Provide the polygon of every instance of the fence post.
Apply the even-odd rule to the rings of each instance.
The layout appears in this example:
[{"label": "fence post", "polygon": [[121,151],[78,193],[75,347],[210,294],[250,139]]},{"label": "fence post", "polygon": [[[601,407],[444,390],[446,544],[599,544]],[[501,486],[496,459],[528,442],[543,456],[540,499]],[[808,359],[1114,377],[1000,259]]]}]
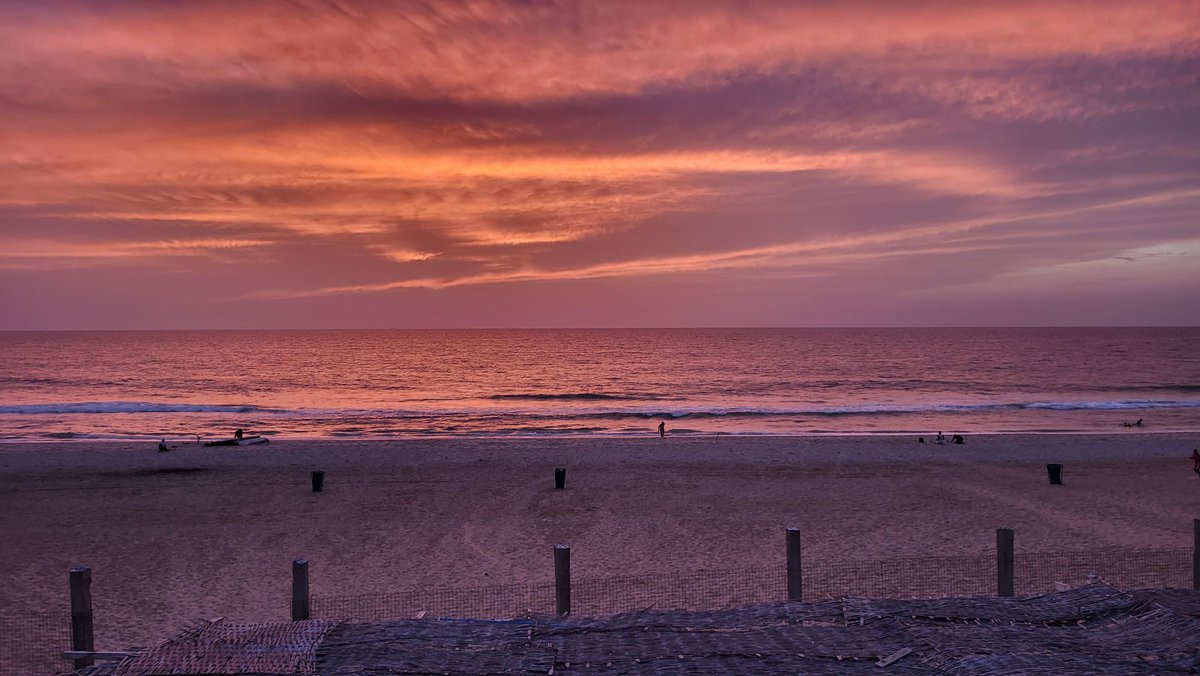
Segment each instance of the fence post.
[{"label": "fence post", "polygon": [[997,595],[1001,597],[1014,597],[1014,531],[1007,528],[999,528],[996,532],[997,580]]},{"label": "fence post", "polygon": [[801,553],[801,537],[799,528],[788,528],[786,532],[787,584],[787,597],[789,601],[803,601],[803,595]]},{"label": "fence post", "polygon": [[[94,634],[91,586],[92,574],[90,567],[81,566],[70,569],[70,588],[72,635],[72,650],[90,652],[94,651]],[[74,662],[75,669],[82,669],[93,665],[94,661],[91,656],[77,658]]]},{"label": "fence post", "polygon": [[1192,568],[1193,584],[1193,590],[1200,590],[1200,517],[1193,521],[1194,529],[1193,564]]},{"label": "fence post", "polygon": [[570,572],[570,547],[565,544],[555,544],[554,549],[556,604],[556,614],[561,615],[566,615],[570,613],[571,601]]},{"label": "fence post", "polygon": [[309,593],[309,576],[308,561],[304,559],[295,559],[292,565],[292,599],[291,604],[293,621],[310,620]]}]

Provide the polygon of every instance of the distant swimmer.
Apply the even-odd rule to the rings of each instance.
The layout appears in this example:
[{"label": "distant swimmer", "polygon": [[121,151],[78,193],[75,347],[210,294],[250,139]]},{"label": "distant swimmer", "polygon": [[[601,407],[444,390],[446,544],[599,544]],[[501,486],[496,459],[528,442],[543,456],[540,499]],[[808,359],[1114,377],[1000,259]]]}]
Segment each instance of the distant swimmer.
[{"label": "distant swimmer", "polygon": [[158,448],[158,452],[167,452],[169,449],[165,442],[165,439],[161,439]]},{"label": "distant swimmer", "polygon": [[1134,426],[1139,427],[1143,426],[1143,420],[1144,419],[1140,418],[1134,423]]},{"label": "distant swimmer", "polygon": [[240,428],[234,431],[234,438],[237,439],[242,439],[243,437],[243,430]]},{"label": "distant swimmer", "polygon": [[1193,471],[1200,477],[1200,449],[1194,449],[1190,457],[1193,461]]},{"label": "distant swimmer", "polygon": [[665,437],[665,432],[666,430],[665,425],[665,421],[661,421],[658,427],[658,431],[661,437]]}]

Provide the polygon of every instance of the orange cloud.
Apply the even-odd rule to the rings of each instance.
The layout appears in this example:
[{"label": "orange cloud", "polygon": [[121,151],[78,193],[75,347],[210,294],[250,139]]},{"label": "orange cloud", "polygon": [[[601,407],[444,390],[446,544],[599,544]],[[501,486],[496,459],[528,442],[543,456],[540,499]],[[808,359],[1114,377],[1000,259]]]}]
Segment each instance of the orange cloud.
[{"label": "orange cloud", "polygon": [[[1069,217],[1105,211],[1117,211],[1150,203],[1194,204],[1200,196],[1200,190],[1184,190],[1125,200],[1117,200],[1068,209],[1060,209],[899,228],[877,233],[837,236],[711,253],[644,258],[557,269],[539,269],[528,266],[451,278],[417,278],[380,283],[330,287],[308,291],[264,291],[251,294],[254,298],[277,299],[379,292],[410,288],[439,289],[477,285],[671,275],[707,274],[730,270],[765,269],[791,269],[790,276],[828,276],[854,265],[887,258],[922,258],[1002,249],[1015,245],[1063,237],[1061,230],[1044,228],[1032,233],[1027,231],[1005,232],[1006,228],[1025,223],[1049,223]],[[1193,253],[1195,241],[1187,243]]]},{"label": "orange cloud", "polygon": [[221,239],[208,239],[116,242],[112,241],[72,242],[7,237],[0,240],[0,268],[11,269],[31,269],[111,263],[129,259],[160,260],[166,258],[184,256],[220,256],[231,252],[270,246],[271,242],[259,240]]},{"label": "orange cloud", "polygon": [[[857,266],[911,264],[912,259],[990,252],[987,276],[1020,267],[1003,256],[1034,256],[1021,265],[1048,267],[1179,239],[1197,180],[1195,114],[1200,107],[1200,4],[1194,2],[806,3],[640,2],[636,3],[410,2],[177,3],[60,1],[51,7],[15,4],[0,23],[0,268],[30,270],[106,265],[258,251],[278,265],[271,273],[229,280],[225,293],[246,298],[307,297],[409,288],[442,289],[511,283],[707,275],[713,279],[840,275]],[[1063,240],[1085,229],[1101,242]]]}]

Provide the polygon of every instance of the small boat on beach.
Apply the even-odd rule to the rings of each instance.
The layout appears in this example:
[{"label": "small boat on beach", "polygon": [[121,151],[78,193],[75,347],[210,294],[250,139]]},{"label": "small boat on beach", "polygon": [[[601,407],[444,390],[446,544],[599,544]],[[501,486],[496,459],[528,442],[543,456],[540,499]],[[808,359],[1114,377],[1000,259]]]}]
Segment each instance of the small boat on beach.
[{"label": "small boat on beach", "polygon": [[225,446],[235,446],[260,444],[269,442],[268,438],[256,435],[243,437],[218,440],[204,443],[204,447]]}]

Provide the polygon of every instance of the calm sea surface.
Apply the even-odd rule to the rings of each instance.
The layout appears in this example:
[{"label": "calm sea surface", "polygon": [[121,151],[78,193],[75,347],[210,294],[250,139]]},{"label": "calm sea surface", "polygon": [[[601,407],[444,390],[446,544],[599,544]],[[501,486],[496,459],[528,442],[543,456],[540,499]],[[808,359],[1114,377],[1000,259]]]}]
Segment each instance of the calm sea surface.
[{"label": "calm sea surface", "polygon": [[237,426],[265,436],[334,437],[573,435],[647,435],[664,419],[671,434],[812,434],[869,433],[1089,432],[1123,430],[1123,422],[1144,419],[1145,431],[1200,431],[1200,328],[1068,329],[833,329],[102,332],[0,333],[0,440],[189,438],[226,436]]}]

